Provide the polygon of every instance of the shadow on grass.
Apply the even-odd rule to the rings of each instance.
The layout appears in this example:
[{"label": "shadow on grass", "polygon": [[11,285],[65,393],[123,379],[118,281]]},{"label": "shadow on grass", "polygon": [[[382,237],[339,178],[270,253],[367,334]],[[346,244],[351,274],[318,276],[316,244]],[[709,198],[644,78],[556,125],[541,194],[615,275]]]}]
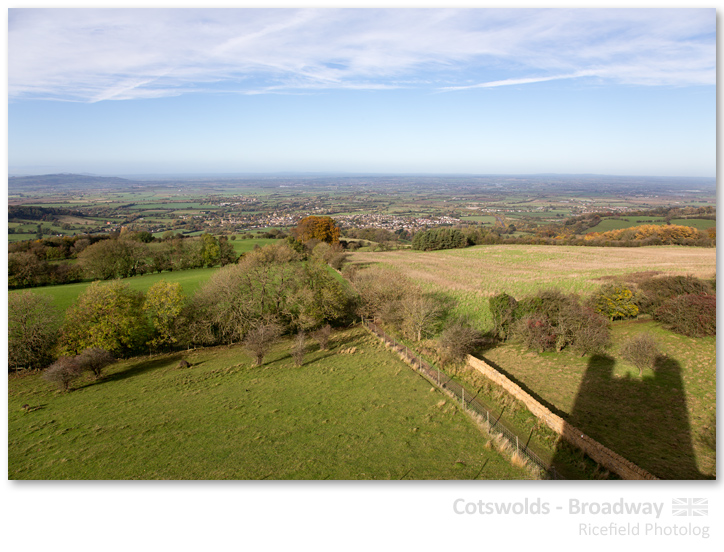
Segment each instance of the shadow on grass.
[{"label": "shadow on grass", "polygon": [[514,376],[498,365],[487,358],[480,356],[484,361],[517,385],[541,404],[557,415],[565,419],[568,417],[568,413],[561,411],[554,405],[544,399],[528,387]]},{"label": "shadow on grass", "polygon": [[116,381],[120,381],[163,367],[172,367],[180,361],[183,355],[180,352],[163,358],[149,360],[136,363],[121,371],[106,375],[99,379],[88,382],[88,383],[75,389],[80,389],[91,386]]},{"label": "shadow on grass", "polygon": [[711,477],[699,472],[693,447],[680,363],[669,357],[659,357],[656,361],[652,375],[646,375],[642,378],[629,376],[621,377],[614,376],[615,360],[607,355],[593,355],[590,359],[569,418],[569,422],[614,451],[660,478],[681,480],[706,479]]}]

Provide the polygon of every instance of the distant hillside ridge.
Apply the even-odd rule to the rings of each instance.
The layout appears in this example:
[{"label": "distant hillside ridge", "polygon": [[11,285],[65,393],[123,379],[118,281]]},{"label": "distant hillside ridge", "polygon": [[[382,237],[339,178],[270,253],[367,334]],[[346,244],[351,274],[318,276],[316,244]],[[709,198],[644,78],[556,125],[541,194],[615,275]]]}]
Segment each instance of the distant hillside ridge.
[{"label": "distant hillside ridge", "polygon": [[9,193],[53,189],[58,191],[65,190],[95,188],[104,188],[115,189],[134,186],[138,186],[142,182],[116,177],[107,177],[99,176],[62,173],[56,174],[25,176],[19,176],[9,177],[8,182]]}]

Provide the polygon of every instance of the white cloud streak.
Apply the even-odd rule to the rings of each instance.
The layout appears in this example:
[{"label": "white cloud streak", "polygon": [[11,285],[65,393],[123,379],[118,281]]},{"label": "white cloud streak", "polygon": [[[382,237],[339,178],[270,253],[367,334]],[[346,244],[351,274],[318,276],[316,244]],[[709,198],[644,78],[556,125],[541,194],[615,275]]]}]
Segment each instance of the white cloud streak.
[{"label": "white cloud streak", "polygon": [[194,9],[166,10],[10,9],[9,14],[9,99],[50,99],[88,102],[160,97],[191,93],[300,93],[328,89],[390,89],[404,86],[447,91],[532,83],[592,76],[609,83],[655,86],[715,85],[715,10],[551,10],[323,9],[319,10],[275,9],[198,10]]}]

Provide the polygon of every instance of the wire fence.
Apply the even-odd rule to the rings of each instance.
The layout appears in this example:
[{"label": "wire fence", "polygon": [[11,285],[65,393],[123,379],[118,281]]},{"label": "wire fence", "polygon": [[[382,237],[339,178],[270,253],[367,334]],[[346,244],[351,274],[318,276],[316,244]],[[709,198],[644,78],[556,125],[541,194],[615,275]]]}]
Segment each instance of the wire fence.
[{"label": "wire fence", "polygon": [[500,416],[496,415],[479,401],[476,394],[467,389],[462,385],[448,376],[437,367],[426,361],[403,343],[390,336],[372,321],[363,319],[363,325],[380,339],[390,346],[418,372],[439,389],[455,397],[460,403],[464,410],[477,415],[479,419],[484,420],[489,432],[494,435],[501,435],[517,452],[539,468],[552,479],[560,480],[564,478],[556,471],[555,467],[544,461],[523,442],[516,433],[505,424]]}]

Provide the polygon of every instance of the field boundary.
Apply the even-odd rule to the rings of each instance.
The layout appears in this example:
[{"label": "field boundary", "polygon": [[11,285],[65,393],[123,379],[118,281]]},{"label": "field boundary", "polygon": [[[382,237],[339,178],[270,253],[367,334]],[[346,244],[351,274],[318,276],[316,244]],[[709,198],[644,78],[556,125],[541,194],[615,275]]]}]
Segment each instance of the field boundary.
[{"label": "field boundary", "polygon": [[631,480],[658,480],[655,476],[596,441],[552,412],[511,380],[481,359],[468,355],[467,360],[468,365],[479,372],[491,381],[504,389],[519,401],[523,402],[533,415],[543,422],[551,429],[573,445],[579,448],[600,465],[616,473],[624,479]]},{"label": "field boundary", "polygon": [[405,363],[421,375],[436,388],[454,399],[459,400],[464,411],[474,417],[477,422],[481,423],[491,435],[500,435],[508,442],[512,449],[543,471],[551,479],[560,480],[564,479],[552,464],[546,462],[522,442],[524,439],[520,437],[497,416],[484,406],[476,397],[476,393],[472,392],[423,359],[408,347],[390,336],[370,320],[362,319],[363,326],[384,343],[392,348]]}]

